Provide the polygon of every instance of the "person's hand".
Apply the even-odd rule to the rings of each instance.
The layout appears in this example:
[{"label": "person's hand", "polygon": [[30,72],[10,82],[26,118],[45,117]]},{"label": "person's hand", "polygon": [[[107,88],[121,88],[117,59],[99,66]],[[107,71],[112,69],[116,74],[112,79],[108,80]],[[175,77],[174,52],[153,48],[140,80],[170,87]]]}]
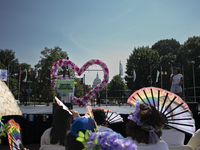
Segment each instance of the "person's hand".
[{"label": "person's hand", "polygon": [[20,150],[30,150],[26,148],[22,145],[24,144],[19,144]]},{"label": "person's hand", "polygon": [[103,125],[106,127],[110,126],[109,125],[109,123],[107,122]]},{"label": "person's hand", "polygon": [[75,110],[70,110],[72,113],[74,118],[76,118],[80,117],[79,113]]}]

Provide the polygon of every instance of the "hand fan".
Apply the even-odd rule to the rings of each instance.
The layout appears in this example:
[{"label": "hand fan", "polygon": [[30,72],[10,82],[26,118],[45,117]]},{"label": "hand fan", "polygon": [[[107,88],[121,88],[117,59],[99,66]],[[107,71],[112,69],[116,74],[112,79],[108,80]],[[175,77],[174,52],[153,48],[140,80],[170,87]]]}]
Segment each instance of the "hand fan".
[{"label": "hand fan", "polygon": [[97,124],[94,118],[94,113],[93,115],[92,107],[88,105],[86,107],[87,111],[88,109],[88,113],[87,117],[89,117],[94,120],[96,128],[97,129],[98,129],[97,126]]},{"label": "hand fan", "polygon": [[[102,109],[105,113],[106,117],[106,122],[108,122],[110,124],[121,122],[123,122],[123,118],[116,112],[110,109],[102,108],[96,108],[92,110]],[[86,115],[87,117],[88,113],[87,111],[85,115]]]},{"label": "hand fan", "polygon": [[173,93],[163,89],[154,87],[146,87],[136,91],[128,98],[127,103],[134,105],[136,104],[136,99],[142,100],[141,101],[141,102],[154,106],[160,113],[163,119],[163,121],[165,125],[180,131],[187,134],[191,134],[193,135],[195,131],[195,122],[192,116],[192,113],[187,104],[177,95]]},{"label": "hand fan", "polygon": [[56,96],[55,99],[58,105],[63,107],[64,110],[68,111],[70,115],[74,115],[72,113],[67,106],[65,106]]},{"label": "hand fan", "polygon": [[10,120],[9,121],[9,128],[7,133],[8,137],[9,144],[10,150],[20,150],[20,144],[22,144],[21,140],[20,127],[18,123],[17,123],[12,119]]}]

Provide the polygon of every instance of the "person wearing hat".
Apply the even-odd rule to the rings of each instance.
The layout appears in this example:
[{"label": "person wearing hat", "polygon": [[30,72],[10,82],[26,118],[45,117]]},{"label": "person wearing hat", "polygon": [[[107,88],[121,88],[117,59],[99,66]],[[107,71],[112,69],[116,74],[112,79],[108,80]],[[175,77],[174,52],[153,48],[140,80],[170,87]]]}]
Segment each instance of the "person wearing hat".
[{"label": "person wearing hat", "polygon": [[65,149],[68,150],[82,150],[84,147],[84,145],[80,142],[75,139],[78,137],[79,137],[78,132],[81,131],[82,131],[84,134],[86,130],[94,131],[95,127],[95,123],[94,122],[91,118],[84,117],[80,117],[76,119],[73,123],[71,127],[70,133],[68,134],[66,138],[66,142]]}]

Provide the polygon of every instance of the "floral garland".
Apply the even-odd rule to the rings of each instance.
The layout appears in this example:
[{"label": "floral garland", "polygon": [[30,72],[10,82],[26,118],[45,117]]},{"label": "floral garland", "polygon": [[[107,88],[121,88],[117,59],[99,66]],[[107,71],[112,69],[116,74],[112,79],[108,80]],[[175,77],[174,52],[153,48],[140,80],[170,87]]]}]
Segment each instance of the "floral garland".
[{"label": "floral garland", "polygon": [[136,99],[136,102],[135,109],[134,113],[128,116],[128,119],[131,120],[132,120],[137,123],[137,125],[141,126],[142,124],[140,120],[141,120],[141,118],[138,113],[139,113],[140,109],[140,104],[141,104],[140,100]]},{"label": "floral garland", "polygon": [[77,141],[82,142],[85,148],[83,149],[86,150],[123,150],[135,150],[137,149],[137,145],[131,140],[130,139],[126,140],[125,140],[123,136],[122,137],[119,133],[113,132],[93,132],[86,130],[85,134],[85,136],[83,132],[79,131],[79,137],[76,138]]},{"label": "floral garland", "polygon": [[53,66],[52,67],[51,72],[51,76],[52,82],[51,82],[54,86],[56,83],[56,79],[59,68],[63,65],[66,65],[76,72],[79,75],[77,76],[81,76],[83,72],[84,72],[88,69],[87,68],[95,64],[100,66],[103,70],[104,74],[104,78],[103,81],[86,94],[83,98],[78,98],[74,96],[75,101],[80,105],[86,104],[89,99],[92,103],[93,101],[92,97],[96,94],[99,92],[98,91],[102,90],[104,86],[106,86],[108,82],[109,78],[109,72],[108,68],[105,63],[97,59],[92,59],[84,64],[81,68],[80,68],[71,61],[70,60],[60,59],[59,61],[55,62]]}]

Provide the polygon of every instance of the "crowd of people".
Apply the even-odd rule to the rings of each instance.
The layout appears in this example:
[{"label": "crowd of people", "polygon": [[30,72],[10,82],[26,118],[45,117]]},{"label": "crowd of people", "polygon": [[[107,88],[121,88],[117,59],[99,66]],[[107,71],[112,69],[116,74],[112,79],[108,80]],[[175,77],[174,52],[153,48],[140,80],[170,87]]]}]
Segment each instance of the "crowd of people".
[{"label": "crowd of people", "polygon": [[[150,150],[148,149],[157,150],[169,150],[169,146],[184,146],[185,134],[177,130],[165,126],[162,117],[159,112],[156,108],[150,105],[142,103],[138,100],[136,100],[135,111],[128,116],[128,121],[126,124],[126,133],[127,137],[124,137],[118,133],[109,128],[109,123],[106,119],[105,111],[101,109],[93,109],[93,117],[80,116],[78,112],[72,109],[71,111],[73,115],[71,115],[60,106],[56,110],[54,114],[53,119],[52,127],[46,130],[41,137],[40,146],[47,145],[59,145],[65,147],[65,150],[72,150],[93,149],[100,150],[98,149],[107,150],[137,150]],[[183,82],[183,77],[179,68],[174,68],[170,80],[172,83],[171,92],[175,93],[179,95],[182,91],[181,85]],[[187,145],[189,145],[194,150],[196,150],[200,145],[200,128],[189,141]]]},{"label": "crowd of people", "polygon": [[[53,120],[52,127],[46,130],[43,134],[41,138],[40,146],[47,145],[59,145],[64,146],[66,150],[81,150],[85,148],[92,147],[93,149],[97,148],[114,150],[115,149],[129,149],[132,147],[131,149],[146,150],[152,149],[163,150],[168,150],[170,146],[184,146],[185,134],[181,132],[164,126],[162,118],[158,110],[153,106],[142,103],[138,100],[136,101],[135,111],[128,116],[128,121],[126,125],[126,131],[127,137],[123,137],[118,133],[109,128],[109,124],[106,120],[106,116],[104,110],[100,109],[94,109],[93,112],[94,116],[94,120],[88,117],[84,116],[81,117],[77,111],[71,109],[72,115],[71,115],[61,107],[57,108],[54,114]],[[200,136],[200,130],[198,130],[194,137],[191,138],[188,144],[190,146],[195,150],[200,145],[196,144],[199,136]],[[89,132],[89,138],[82,141],[76,140],[80,136],[79,132],[82,132],[84,136]],[[116,139],[122,140],[121,144],[112,145]],[[111,144],[106,141],[114,134]],[[92,137],[96,137],[97,143],[91,141]],[[127,140],[129,144],[123,144],[123,142],[127,142]],[[105,145],[109,146],[106,149]],[[128,145],[127,147],[123,145]],[[173,138],[176,137],[176,140]],[[107,142],[107,145],[105,143]]]}]

